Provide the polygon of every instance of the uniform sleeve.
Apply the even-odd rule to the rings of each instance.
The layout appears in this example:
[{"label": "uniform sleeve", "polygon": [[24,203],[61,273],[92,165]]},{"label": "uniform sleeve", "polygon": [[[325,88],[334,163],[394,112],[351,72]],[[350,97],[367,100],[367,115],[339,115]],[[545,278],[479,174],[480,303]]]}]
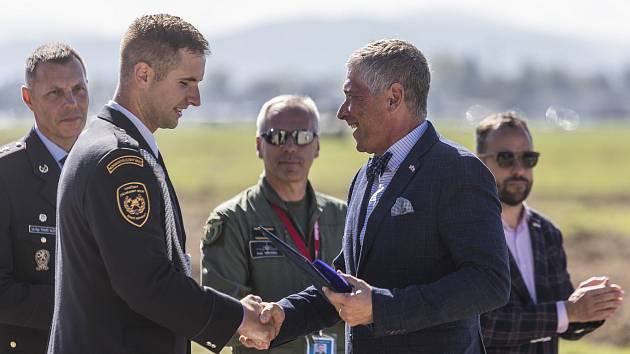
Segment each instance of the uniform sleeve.
[{"label": "uniform sleeve", "polygon": [[312,285],[299,293],[290,295],[277,302],[283,309],[285,313],[285,319],[278,335],[272,343],[272,347],[278,346],[312,332],[324,329],[332,326],[341,320],[334,306],[328,301],[326,297]]},{"label": "uniform sleeve", "polygon": [[241,298],[251,293],[252,289],[247,284],[250,272],[248,259],[247,240],[246,228],[240,227],[239,216],[235,213],[224,214],[213,211],[205,226],[201,244],[202,258],[201,273],[202,285],[208,286],[237,298]]},{"label": "uniform sleeve", "polygon": [[202,288],[182,271],[178,270],[168,258],[166,250],[162,199],[157,181],[150,166],[134,152],[116,150],[101,160],[88,183],[84,204],[89,226],[93,233],[113,288],[130,308],[151,320],[181,335],[198,342],[214,351],[220,351],[241,324],[243,308],[237,300],[208,288]]},{"label": "uniform sleeve", "polygon": [[12,228],[10,224],[13,212],[18,212],[11,209],[11,204],[4,180],[0,179],[0,323],[29,328],[33,328],[46,330],[50,328],[53,310],[54,289],[53,285],[37,284],[32,284],[24,282],[18,282],[13,276],[13,244],[11,232]]}]

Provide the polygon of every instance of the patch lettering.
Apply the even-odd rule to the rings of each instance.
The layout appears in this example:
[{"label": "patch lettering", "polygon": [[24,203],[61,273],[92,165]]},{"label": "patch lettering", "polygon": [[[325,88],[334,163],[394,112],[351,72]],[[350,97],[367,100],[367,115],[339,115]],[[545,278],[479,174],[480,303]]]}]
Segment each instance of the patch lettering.
[{"label": "patch lettering", "polygon": [[271,241],[267,240],[253,240],[249,241],[249,245],[250,255],[252,259],[268,258],[285,257],[279,250]]},{"label": "patch lettering", "polygon": [[52,226],[28,225],[28,227],[29,233],[34,234],[55,235],[56,235],[56,227]]},{"label": "patch lettering", "polygon": [[129,182],[118,187],[116,191],[116,197],[119,211],[125,220],[136,227],[142,227],[148,219],[150,211],[150,204],[148,192],[146,187],[143,183],[137,182]]},{"label": "patch lettering", "polygon": [[109,174],[112,174],[115,170],[121,166],[130,164],[138,166],[143,168],[144,163],[143,159],[137,156],[131,155],[126,155],[117,158],[110,162],[106,167]]}]

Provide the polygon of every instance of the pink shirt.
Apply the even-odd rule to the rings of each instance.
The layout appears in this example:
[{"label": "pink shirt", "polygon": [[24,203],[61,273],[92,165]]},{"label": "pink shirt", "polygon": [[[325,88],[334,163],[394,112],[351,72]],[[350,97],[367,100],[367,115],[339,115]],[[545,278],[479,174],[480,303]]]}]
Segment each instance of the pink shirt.
[{"label": "pink shirt", "polygon": [[[537,303],[537,298],[535,282],[534,263],[534,259],[531,238],[528,225],[528,220],[532,213],[524,203],[524,212],[516,228],[512,228],[503,220],[503,228],[506,241],[509,250],[517,265],[529,293],[534,302]],[[567,329],[569,323],[564,301],[557,301],[556,304],[558,319],[557,333],[564,333]]]}]

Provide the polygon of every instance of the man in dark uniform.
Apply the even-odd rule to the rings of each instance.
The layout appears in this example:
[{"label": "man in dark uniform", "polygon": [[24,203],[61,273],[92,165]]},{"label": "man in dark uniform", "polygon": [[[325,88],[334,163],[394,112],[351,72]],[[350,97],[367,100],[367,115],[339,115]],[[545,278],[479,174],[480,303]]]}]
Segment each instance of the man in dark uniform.
[{"label": "man in dark uniform", "polygon": [[35,125],[23,139],[0,148],[0,353],[45,353],[53,310],[55,238],[56,228],[56,194],[60,171],[67,154],[85,125],[88,105],[87,79],[82,59],[70,46],[63,44],[46,44],[36,49],[27,59],[25,69],[25,84],[22,88],[22,99],[34,115]]},{"label": "man in dark uniform", "polygon": [[260,310],[259,298],[249,297],[239,301],[209,288],[200,287],[191,277],[190,262],[185,252],[185,236],[179,203],[153,134],[159,128],[175,128],[184,108],[200,105],[199,82],[203,79],[208,43],[198,30],[178,17],[163,14],[144,16],[135,20],[122,39],[119,80],[115,95],[76,143],[67,161],[60,180],[58,197],[59,229],[54,316],[48,354],[122,353],[181,354],[190,352],[190,338],[217,353],[235,332],[253,335],[265,348],[273,334],[271,326],[260,324],[258,317]]},{"label": "man in dark uniform", "polygon": [[[319,115],[316,105],[310,98],[291,95],[283,95],[272,98],[262,106],[257,121],[256,145],[258,156],[264,162],[264,172],[257,185],[251,187],[215,209],[211,214],[205,227],[202,245],[202,283],[239,298],[251,293],[258,294],[264,301],[277,301],[310,285],[303,273],[285,258],[276,247],[257,230],[257,226],[264,225],[309,259],[321,259],[330,264],[340,251],[345,221],[346,205],[340,200],[314,191],[308,179],[310,168],[319,151]],[[268,352],[276,354],[306,353],[306,340],[302,337]],[[335,333],[339,351],[343,351],[344,325],[340,323],[330,333]],[[232,349],[234,353],[256,353],[255,349],[238,346]]]}]

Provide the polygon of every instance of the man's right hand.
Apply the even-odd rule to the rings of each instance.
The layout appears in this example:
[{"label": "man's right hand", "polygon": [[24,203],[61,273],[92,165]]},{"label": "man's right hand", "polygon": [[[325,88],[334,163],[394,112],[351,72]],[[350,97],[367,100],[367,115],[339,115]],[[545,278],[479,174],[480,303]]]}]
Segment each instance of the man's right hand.
[{"label": "man's right hand", "polygon": [[241,325],[237,331],[241,338],[248,338],[249,347],[253,347],[260,350],[268,349],[271,341],[274,339],[277,334],[273,325],[267,322],[262,322],[260,319],[261,313],[266,305],[259,296],[249,295],[240,301],[243,307],[244,313],[244,317]]},{"label": "man's right hand", "polygon": [[569,322],[585,322],[605,320],[611,316],[622,305],[624,292],[620,286],[616,284],[611,284],[607,277],[593,277],[581,283],[565,303]]},{"label": "man's right hand", "polygon": [[[285,313],[281,306],[275,303],[269,303],[259,302],[259,304],[262,308],[258,318],[261,324],[271,327],[272,333],[269,342],[275,338],[278,334],[285,318]],[[241,333],[239,340],[246,347],[259,349],[267,349],[270,343],[266,343],[266,348],[263,343],[255,338],[249,336],[245,334]]]}]

